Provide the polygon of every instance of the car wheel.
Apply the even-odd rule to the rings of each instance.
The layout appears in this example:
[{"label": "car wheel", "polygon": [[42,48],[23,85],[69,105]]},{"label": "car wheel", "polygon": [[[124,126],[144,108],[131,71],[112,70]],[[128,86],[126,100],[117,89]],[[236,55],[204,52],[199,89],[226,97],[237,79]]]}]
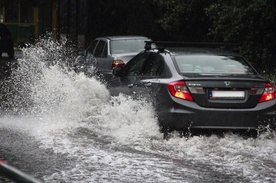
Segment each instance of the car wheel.
[{"label": "car wheel", "polygon": [[165,140],[169,140],[171,137],[171,135],[172,131],[166,126],[160,126],[160,131],[163,135],[163,139]]}]

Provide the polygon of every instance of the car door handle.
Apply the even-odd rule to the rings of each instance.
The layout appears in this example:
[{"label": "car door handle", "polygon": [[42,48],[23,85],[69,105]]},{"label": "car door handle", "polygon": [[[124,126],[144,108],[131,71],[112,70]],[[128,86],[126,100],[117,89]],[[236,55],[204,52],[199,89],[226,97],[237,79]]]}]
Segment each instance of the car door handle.
[{"label": "car door handle", "polygon": [[151,87],[152,85],[152,83],[150,82],[144,84],[140,83],[142,84],[129,84],[127,85],[130,89],[131,88],[135,86],[140,86]]}]

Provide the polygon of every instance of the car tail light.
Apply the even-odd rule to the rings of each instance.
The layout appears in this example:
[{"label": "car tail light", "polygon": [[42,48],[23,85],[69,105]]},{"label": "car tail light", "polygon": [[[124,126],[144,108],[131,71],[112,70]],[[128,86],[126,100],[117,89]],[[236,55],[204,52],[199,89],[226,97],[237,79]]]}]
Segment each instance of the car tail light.
[{"label": "car tail light", "polygon": [[111,69],[113,69],[118,67],[122,67],[126,64],[121,60],[115,60],[112,62],[112,66]]},{"label": "car tail light", "polygon": [[259,98],[259,102],[264,102],[269,101],[275,99],[275,87],[269,83],[266,83],[265,88],[260,99]]},{"label": "car tail light", "polygon": [[168,89],[171,95],[177,98],[179,98],[185,100],[193,101],[193,99],[187,87],[185,82],[181,81],[182,82],[177,82],[169,83],[167,86]]}]

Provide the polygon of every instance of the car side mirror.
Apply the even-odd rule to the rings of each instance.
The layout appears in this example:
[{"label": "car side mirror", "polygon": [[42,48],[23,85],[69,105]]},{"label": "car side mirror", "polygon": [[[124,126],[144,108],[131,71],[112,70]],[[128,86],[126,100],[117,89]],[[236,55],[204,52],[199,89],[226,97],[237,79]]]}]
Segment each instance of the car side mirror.
[{"label": "car side mirror", "polygon": [[113,75],[117,77],[121,77],[124,76],[123,72],[123,68],[121,67],[117,67],[113,69],[112,70]]}]

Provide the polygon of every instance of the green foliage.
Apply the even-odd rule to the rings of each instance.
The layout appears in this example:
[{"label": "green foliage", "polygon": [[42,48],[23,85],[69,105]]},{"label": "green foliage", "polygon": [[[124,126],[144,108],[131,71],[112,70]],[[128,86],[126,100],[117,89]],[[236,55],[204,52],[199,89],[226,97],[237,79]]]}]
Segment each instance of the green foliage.
[{"label": "green foliage", "polygon": [[184,2],[181,0],[166,0],[168,1],[153,0],[154,4],[161,9],[160,10],[160,11],[162,15],[157,21],[166,31],[173,31],[179,27],[183,26],[183,25],[187,20],[188,22],[189,15],[191,12],[191,5],[190,0]]},{"label": "green foliage", "polygon": [[204,11],[203,11],[213,0],[184,0],[186,1],[180,0],[152,0],[153,3],[159,12],[156,18],[156,22],[165,30],[172,40],[183,41],[199,41],[207,39],[206,33],[210,24],[209,20]]},{"label": "green foliage", "polygon": [[263,71],[261,74],[266,80],[270,82],[275,86],[276,84],[276,74],[273,72],[269,72]]},{"label": "green foliage", "polygon": [[211,5],[210,7],[206,8],[206,13],[212,22],[212,25],[209,30],[209,36],[211,36],[214,41],[235,42],[240,44],[240,49],[241,53],[245,56],[251,61],[256,63],[258,68],[266,69],[270,69],[276,66],[275,59],[276,28],[275,24],[276,18],[276,1],[272,0],[234,0],[230,1],[218,0],[218,2]]},{"label": "green foliage", "polygon": [[231,43],[239,43],[239,52],[256,65],[259,71],[266,70],[273,70],[276,66],[276,0],[230,0],[232,1],[224,0],[153,0],[152,2],[156,7],[158,11],[156,22],[165,30],[171,41],[205,41]]}]

